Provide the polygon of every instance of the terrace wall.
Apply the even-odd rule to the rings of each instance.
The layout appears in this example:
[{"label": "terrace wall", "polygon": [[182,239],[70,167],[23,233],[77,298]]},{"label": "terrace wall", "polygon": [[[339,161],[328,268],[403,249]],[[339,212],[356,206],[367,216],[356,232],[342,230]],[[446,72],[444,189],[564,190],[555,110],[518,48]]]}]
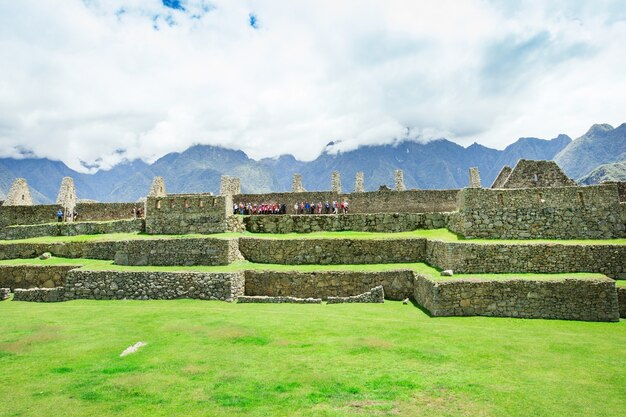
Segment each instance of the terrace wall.
[{"label": "terrace wall", "polygon": [[306,273],[291,271],[245,271],[245,296],[262,296],[281,297],[285,296],[301,298],[319,298],[355,296],[369,291],[373,288],[382,285],[385,297],[392,300],[402,300],[409,297],[413,294],[414,280],[414,273],[408,269],[382,272],[323,271]]},{"label": "terrace wall", "polygon": [[569,279],[553,281],[525,280],[521,279],[501,280],[461,280],[433,281],[418,275],[414,296],[418,304],[424,307],[434,316],[487,316],[533,318],[615,322],[619,320],[618,300],[614,281],[607,279]]},{"label": "terrace wall", "polygon": [[239,249],[244,258],[252,262],[263,263],[299,265],[304,264],[364,264],[420,262],[425,258],[426,239],[417,238],[413,239],[275,239],[239,238]]},{"label": "terrace wall", "polygon": [[617,287],[618,296],[619,312],[620,317],[625,318],[626,318],[626,287]]},{"label": "terrace wall", "polygon": [[46,265],[41,266],[37,265],[0,265],[0,288],[9,288],[13,291],[18,288],[24,289],[33,288],[52,288],[64,285],[67,274],[71,269],[74,269],[78,266]]},{"label": "terrace wall", "polygon": [[167,299],[186,298],[210,300],[232,301],[244,293],[244,276],[242,272],[224,273],[180,272],[121,272],[73,270],[68,275],[65,290],[65,300],[80,299],[139,299],[143,300],[154,299]]},{"label": "terrace wall", "polygon": [[556,273],[579,272],[594,272],[617,278],[626,276],[626,245],[569,245],[552,243],[544,244],[476,244],[457,242],[447,242],[428,240],[426,247],[425,262],[442,269],[451,269],[458,273]]},{"label": "terrace wall", "polygon": [[578,187],[544,188],[503,190],[499,189],[463,189],[459,194],[459,212],[450,216],[449,229],[467,237],[513,239],[555,238],[560,239],[597,239],[625,237],[626,233],[622,217],[617,185],[612,183],[598,186]]},{"label": "terrace wall", "polygon": [[447,227],[448,213],[378,213],[376,214],[350,214],[328,215],[259,215],[245,216],[244,221],[246,230],[253,233],[305,233],[323,231],[350,231],[373,232],[400,232],[421,229],[434,229]]},{"label": "terrace wall", "polygon": [[9,226],[0,230],[0,239],[8,240],[23,239],[46,236],[66,236],[85,235],[115,233],[127,233],[142,232],[145,228],[145,224],[143,219],[129,219],[104,222],[69,222],[29,225],[25,225]]},{"label": "terrace wall", "polygon": [[106,260],[114,260],[121,265],[225,265],[240,257],[236,239],[189,238],[185,239],[151,239],[116,241],[95,241],[52,243],[16,243],[4,244],[0,246],[0,259],[26,259],[38,256],[45,252],[50,252],[53,256],[68,258],[82,258]]}]

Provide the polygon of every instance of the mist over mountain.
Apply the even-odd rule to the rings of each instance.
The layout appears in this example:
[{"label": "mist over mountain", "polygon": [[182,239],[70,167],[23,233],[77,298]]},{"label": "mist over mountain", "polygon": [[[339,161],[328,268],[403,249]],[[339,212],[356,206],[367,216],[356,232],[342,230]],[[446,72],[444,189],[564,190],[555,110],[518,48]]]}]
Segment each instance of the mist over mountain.
[{"label": "mist over mountain", "polygon": [[[479,167],[483,187],[489,187],[504,165],[514,166],[520,158],[533,159],[556,160],[572,178],[580,178],[600,165],[626,160],[626,123],[615,129],[608,125],[595,125],[583,136],[573,141],[568,135],[562,135],[550,140],[535,138],[521,138],[501,151],[475,143],[466,148],[444,138],[424,143],[407,140],[387,145],[365,146],[346,152],[334,152],[334,144],[330,143],[315,160],[308,162],[299,161],[290,155],[254,160],[241,151],[206,145],[195,145],[180,153],[169,153],[151,164],[138,160],[122,163],[109,170],[90,174],[77,173],[59,161],[37,158],[15,159],[0,159],[0,198],[7,193],[13,180],[19,177],[27,178],[34,200],[39,203],[52,203],[56,198],[62,177],[69,176],[74,178],[79,198],[101,201],[134,201],[146,196],[154,176],[163,176],[169,193],[209,192],[218,193],[221,175],[240,177],[243,193],[258,193],[276,191],[290,191],[292,174],[302,173],[304,188],[310,191],[330,189],[331,171],[338,170],[341,174],[343,192],[353,191],[356,171],[364,171],[365,190],[376,190],[382,185],[393,186],[393,171],[403,169],[406,188],[437,189],[461,188],[468,185],[468,168]],[[585,184],[608,177],[599,174],[585,179]],[[609,173],[619,172],[621,166],[608,168]]]}]

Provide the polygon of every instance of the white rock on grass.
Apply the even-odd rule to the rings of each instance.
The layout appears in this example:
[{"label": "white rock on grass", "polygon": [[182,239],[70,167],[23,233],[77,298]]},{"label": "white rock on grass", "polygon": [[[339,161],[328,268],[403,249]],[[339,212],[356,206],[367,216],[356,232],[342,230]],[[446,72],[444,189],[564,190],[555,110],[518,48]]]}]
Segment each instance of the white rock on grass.
[{"label": "white rock on grass", "polygon": [[124,350],[120,355],[120,357],[123,357],[136,352],[142,347],[147,345],[147,343],[145,342],[138,342]]},{"label": "white rock on grass", "polygon": [[441,272],[441,276],[453,276],[453,270],[444,270]]}]

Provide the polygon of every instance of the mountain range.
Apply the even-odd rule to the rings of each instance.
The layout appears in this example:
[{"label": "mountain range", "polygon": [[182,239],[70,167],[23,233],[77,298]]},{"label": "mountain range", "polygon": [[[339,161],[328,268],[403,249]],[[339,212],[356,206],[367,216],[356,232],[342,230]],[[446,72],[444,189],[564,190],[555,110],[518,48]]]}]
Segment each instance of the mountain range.
[{"label": "mountain range", "polygon": [[[147,194],[154,176],[163,176],[169,193],[208,192],[218,193],[221,174],[241,178],[242,193],[290,191],[292,174],[302,173],[304,188],[308,190],[329,190],[331,171],[338,170],[341,174],[343,191],[353,191],[356,172],[363,170],[366,190],[376,190],[382,185],[393,186],[393,170],[403,169],[406,188],[439,189],[461,188],[468,185],[468,168],[479,167],[483,186],[489,187],[504,165],[513,167],[520,158],[529,159],[555,160],[571,178],[583,180],[587,184],[595,181],[616,179],[624,174],[626,155],[626,123],[614,128],[605,124],[593,125],[586,134],[575,140],[564,134],[552,139],[521,138],[501,151],[475,143],[466,148],[444,138],[423,143],[413,140],[405,140],[386,145],[364,146],[348,152],[335,152],[336,143],[331,142],[315,160],[307,162],[297,160],[291,155],[255,160],[248,157],[244,152],[210,145],[195,145],[180,153],[169,153],[151,164],[138,160],[122,163],[109,170],[88,174],[76,172],[62,162],[42,158],[0,159],[0,200],[6,194],[15,178],[26,177],[36,203],[50,203],[55,201],[62,178],[69,175],[74,178],[79,198],[106,202],[117,201],[135,201]],[[613,164],[599,174],[588,177],[594,169],[606,164]]]}]

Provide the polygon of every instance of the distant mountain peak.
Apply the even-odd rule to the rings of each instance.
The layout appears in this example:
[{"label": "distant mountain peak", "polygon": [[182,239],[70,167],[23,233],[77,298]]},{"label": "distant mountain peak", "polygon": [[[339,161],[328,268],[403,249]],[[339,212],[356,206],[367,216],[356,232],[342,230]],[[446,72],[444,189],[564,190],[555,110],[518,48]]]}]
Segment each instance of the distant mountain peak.
[{"label": "distant mountain peak", "polygon": [[602,134],[609,131],[614,130],[613,126],[609,124],[593,124],[588,131],[584,136],[591,136],[597,134]]}]

